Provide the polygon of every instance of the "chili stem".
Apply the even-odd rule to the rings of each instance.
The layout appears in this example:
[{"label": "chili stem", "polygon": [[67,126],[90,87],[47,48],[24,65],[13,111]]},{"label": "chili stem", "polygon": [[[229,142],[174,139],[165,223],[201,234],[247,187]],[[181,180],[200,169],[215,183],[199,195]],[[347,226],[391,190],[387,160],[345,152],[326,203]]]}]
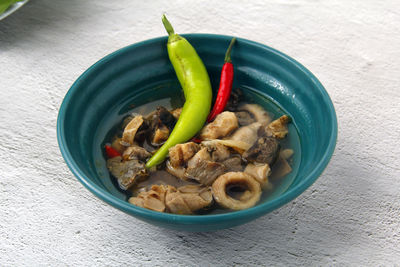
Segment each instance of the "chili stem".
[{"label": "chili stem", "polygon": [[225,63],[230,62],[231,62],[231,58],[230,56],[233,45],[235,43],[236,39],[235,37],[233,38],[232,39],[228,48],[226,52],[224,61]]},{"label": "chili stem", "polygon": [[166,17],[165,14],[163,14],[162,19],[162,23],[163,23],[166,30],[168,34],[168,35],[172,35],[174,34],[174,30],[172,26]]}]

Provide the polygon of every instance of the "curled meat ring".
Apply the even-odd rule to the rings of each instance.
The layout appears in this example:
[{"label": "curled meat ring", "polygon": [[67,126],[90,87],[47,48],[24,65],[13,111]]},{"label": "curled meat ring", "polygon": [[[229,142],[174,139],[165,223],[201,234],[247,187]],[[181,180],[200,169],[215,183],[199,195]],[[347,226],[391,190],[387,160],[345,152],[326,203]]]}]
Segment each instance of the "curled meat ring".
[{"label": "curled meat ring", "polygon": [[[229,172],[220,176],[216,179],[212,185],[212,191],[215,201],[223,207],[228,208],[234,210],[239,210],[246,209],[255,205],[259,201],[261,194],[261,187],[259,183],[250,175],[246,173],[242,172]],[[239,199],[235,199],[227,194],[227,189],[231,186],[236,186],[241,188],[245,188],[246,190]]]}]

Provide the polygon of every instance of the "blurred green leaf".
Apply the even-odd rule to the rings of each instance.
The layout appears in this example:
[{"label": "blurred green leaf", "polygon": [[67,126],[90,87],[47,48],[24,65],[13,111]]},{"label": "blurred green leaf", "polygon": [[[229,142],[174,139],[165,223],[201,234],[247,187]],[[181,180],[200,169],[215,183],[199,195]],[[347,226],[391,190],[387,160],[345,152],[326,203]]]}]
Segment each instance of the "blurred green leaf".
[{"label": "blurred green leaf", "polygon": [[4,11],[8,9],[8,7],[17,2],[21,1],[23,0],[0,0],[0,14],[4,12]]}]

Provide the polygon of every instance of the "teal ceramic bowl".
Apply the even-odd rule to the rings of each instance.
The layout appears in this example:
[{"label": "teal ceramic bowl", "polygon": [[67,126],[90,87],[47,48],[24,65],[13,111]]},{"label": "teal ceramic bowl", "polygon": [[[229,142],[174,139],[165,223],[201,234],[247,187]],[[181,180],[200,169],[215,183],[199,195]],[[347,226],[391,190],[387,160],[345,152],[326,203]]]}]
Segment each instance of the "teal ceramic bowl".
[{"label": "teal ceramic bowl", "polygon": [[[314,75],[295,60],[280,52],[267,46],[247,40],[239,38],[232,52],[232,60],[235,66],[234,87],[241,87],[245,93],[254,96],[255,101],[262,105],[266,100],[277,105],[282,113],[288,113],[293,119],[293,125],[297,130],[300,139],[298,151],[298,171],[288,188],[272,198],[265,199],[254,207],[246,210],[214,215],[177,215],[156,212],[131,205],[112,183],[106,168],[102,148],[107,133],[132,106],[138,106],[153,101],[179,95],[180,89],[173,69],[169,61],[166,48],[167,38],[163,37],[142,42],[125,47],[101,59],[80,76],[67,93],[59,111],[57,126],[57,134],[60,150],[70,170],[84,186],[100,199],[125,213],[152,224],[173,229],[195,231],[208,231],[232,227],[249,222],[272,211],[294,199],[307,189],[320,175],[329,162],[335,147],[337,134],[337,122],[333,105],[326,91]],[[215,91],[218,87],[220,71],[226,49],[232,37],[227,36],[204,34],[189,34],[185,36],[195,48],[205,64]]]}]

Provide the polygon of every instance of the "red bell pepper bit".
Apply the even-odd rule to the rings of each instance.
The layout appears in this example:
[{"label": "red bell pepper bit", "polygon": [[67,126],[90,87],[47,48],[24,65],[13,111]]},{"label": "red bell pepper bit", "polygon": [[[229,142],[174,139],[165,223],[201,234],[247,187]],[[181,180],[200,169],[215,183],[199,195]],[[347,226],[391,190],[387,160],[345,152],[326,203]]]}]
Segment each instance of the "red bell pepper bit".
[{"label": "red bell pepper bit", "polygon": [[115,149],[108,145],[105,145],[105,150],[108,158],[113,158],[119,156],[121,156],[121,154]]},{"label": "red bell pepper bit", "polygon": [[198,138],[195,137],[191,139],[191,141],[199,144],[203,141],[199,138]]}]

